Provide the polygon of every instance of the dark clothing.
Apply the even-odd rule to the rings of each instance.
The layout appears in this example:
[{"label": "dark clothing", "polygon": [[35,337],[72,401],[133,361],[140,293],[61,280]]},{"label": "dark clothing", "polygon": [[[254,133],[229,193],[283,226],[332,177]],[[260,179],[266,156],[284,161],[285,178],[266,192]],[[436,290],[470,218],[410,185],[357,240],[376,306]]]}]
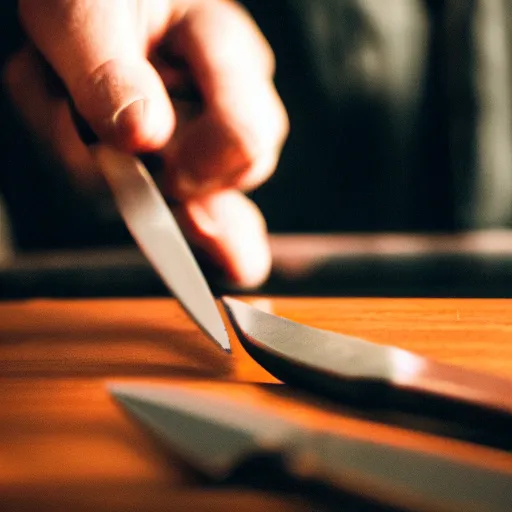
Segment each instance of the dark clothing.
[{"label": "dark clothing", "polygon": [[[441,231],[508,226],[512,220],[512,129],[511,94],[512,2],[503,0],[243,0],[273,46],[277,60],[276,84],[290,115],[291,133],[275,176],[252,195],[264,212],[271,231],[301,232],[352,231]],[[3,167],[0,174],[0,186],[9,210],[18,244],[23,249],[119,244],[130,240],[118,218],[105,218],[87,198],[73,188],[64,171],[43,156],[44,152],[31,142],[4,101],[2,124]],[[13,30],[2,42],[6,54],[16,46],[19,34]],[[13,27],[14,9],[2,15],[2,35]],[[9,2],[3,2],[1,9],[8,10]]]},{"label": "dark clothing", "polygon": [[292,0],[264,8],[259,0],[249,0],[248,4],[263,27],[277,54],[277,84],[290,112],[292,131],[275,180],[254,195],[270,220],[271,228],[282,230],[361,230],[365,231],[384,230],[438,231],[509,226],[512,220],[512,59],[512,3],[507,0]]}]

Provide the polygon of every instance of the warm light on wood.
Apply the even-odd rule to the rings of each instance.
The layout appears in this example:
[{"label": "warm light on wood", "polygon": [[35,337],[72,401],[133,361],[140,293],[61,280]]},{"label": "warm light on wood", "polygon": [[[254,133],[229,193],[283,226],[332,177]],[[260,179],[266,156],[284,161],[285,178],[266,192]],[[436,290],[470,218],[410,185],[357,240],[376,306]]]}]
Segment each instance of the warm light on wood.
[{"label": "warm light on wood", "polygon": [[[161,383],[182,381],[188,385],[207,387],[241,401],[255,401],[271,409],[286,410],[291,418],[313,426],[426,450],[447,451],[464,460],[485,460],[487,465],[512,470],[512,455],[492,449],[344,415],[340,409],[297,401],[253,385],[257,382],[277,382],[245,353],[231,332],[233,357],[224,354],[198,331],[172,299],[35,301],[0,303],[0,510],[167,510],[308,511],[310,506],[258,492],[202,487],[194,473],[162,448],[114,403],[104,387],[112,379]],[[269,311],[312,326],[366,338],[377,343],[392,344],[443,361],[512,378],[512,300],[365,299],[313,299],[283,298],[271,299],[255,297],[244,299]]]}]

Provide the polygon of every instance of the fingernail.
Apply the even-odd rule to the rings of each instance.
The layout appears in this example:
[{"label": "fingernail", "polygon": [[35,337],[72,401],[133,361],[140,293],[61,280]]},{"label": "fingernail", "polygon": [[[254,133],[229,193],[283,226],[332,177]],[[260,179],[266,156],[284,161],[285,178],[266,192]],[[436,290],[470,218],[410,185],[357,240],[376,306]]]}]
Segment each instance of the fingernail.
[{"label": "fingernail", "polygon": [[197,202],[190,202],[187,206],[188,212],[197,229],[204,236],[212,238],[217,237],[220,232],[220,228],[214,218],[210,214],[207,209]]},{"label": "fingernail", "polygon": [[114,129],[116,138],[121,141],[131,140],[135,136],[143,130],[145,120],[146,108],[146,101],[143,99],[139,99],[134,101],[115,114],[113,118]]}]

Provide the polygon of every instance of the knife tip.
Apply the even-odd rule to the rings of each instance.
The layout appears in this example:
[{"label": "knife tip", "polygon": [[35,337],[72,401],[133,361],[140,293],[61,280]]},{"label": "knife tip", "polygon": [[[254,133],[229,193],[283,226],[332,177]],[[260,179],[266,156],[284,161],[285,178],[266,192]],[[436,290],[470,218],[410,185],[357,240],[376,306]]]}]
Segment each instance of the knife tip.
[{"label": "knife tip", "polygon": [[218,345],[227,353],[231,354],[231,346],[229,336],[224,324],[221,324],[213,330],[211,329],[206,330],[206,334]]}]

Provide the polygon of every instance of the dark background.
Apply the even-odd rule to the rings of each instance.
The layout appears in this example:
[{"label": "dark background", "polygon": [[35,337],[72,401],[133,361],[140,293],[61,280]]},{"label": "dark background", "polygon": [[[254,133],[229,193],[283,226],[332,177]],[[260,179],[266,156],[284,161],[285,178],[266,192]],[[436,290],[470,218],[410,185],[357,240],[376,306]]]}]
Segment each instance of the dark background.
[{"label": "dark background", "polygon": [[[305,0],[243,0],[275,50],[277,62],[276,84],[290,115],[291,132],[275,176],[252,195],[266,216],[271,232],[299,232],[448,231],[472,227],[467,215],[458,215],[446,131],[446,96],[443,90],[442,61],[436,38],[432,36],[427,52],[427,79],[416,86],[421,89],[420,114],[408,120],[403,108],[393,105],[383,87],[368,90],[346,64],[363,41],[379,48],[379,33],[352,0],[316,0],[312,4]],[[2,95],[0,187],[8,207],[18,250],[25,251],[58,248],[96,247],[131,243],[118,218],[106,219],[95,211],[95,204],[72,187],[65,174],[26,133],[6,97]],[[0,9],[2,62],[21,43],[22,35],[16,20],[15,2],[2,2]],[[426,2],[431,22],[442,13],[442,2]],[[311,14],[311,4],[324,19],[321,27]],[[332,78],[318,72],[320,66],[332,70]],[[458,183],[458,196],[467,195],[466,186]],[[338,87],[333,95],[331,78]]]},{"label": "dark background", "polygon": [[[512,200],[494,217],[476,211],[477,179],[486,170],[479,167],[476,150],[480,101],[477,88],[476,43],[473,20],[479,0],[425,0],[366,2],[351,0],[243,0],[275,51],[277,65],[276,84],[290,116],[291,131],[275,176],[252,195],[266,217],[270,232],[277,234],[321,233],[368,234],[388,232],[447,234],[483,229],[509,228]],[[134,244],[117,215],[106,216],[95,200],[73,186],[65,169],[60,168],[25,129],[3,91],[0,97],[0,188],[12,222],[16,257],[10,266],[0,271],[0,297],[122,295],[159,295],[168,293],[143,257],[105,252],[107,248],[129,248]],[[428,240],[423,254],[407,252],[407,243],[396,252],[353,253],[333,251],[291,272],[282,256],[277,262],[272,277],[261,291],[275,294],[397,296],[512,296],[512,245],[502,251],[486,252],[484,241],[475,252],[428,250]],[[415,76],[413,59],[404,69],[408,87],[396,91],[389,31],[401,27],[391,11],[378,22],[361,6],[376,5],[383,7],[400,4],[421,7],[422,19],[404,27],[411,31],[410,47],[423,31],[426,39],[420,53],[422,71]],[[2,64],[24,42],[16,17],[16,1],[0,2],[0,47]],[[371,49],[382,72],[377,81],[353,64],[366,49]],[[55,257],[39,259],[39,251],[54,251]],[[225,293],[223,285],[211,279],[216,292]],[[90,257],[82,250],[101,249]],[[407,29],[400,36],[407,47]]]}]

